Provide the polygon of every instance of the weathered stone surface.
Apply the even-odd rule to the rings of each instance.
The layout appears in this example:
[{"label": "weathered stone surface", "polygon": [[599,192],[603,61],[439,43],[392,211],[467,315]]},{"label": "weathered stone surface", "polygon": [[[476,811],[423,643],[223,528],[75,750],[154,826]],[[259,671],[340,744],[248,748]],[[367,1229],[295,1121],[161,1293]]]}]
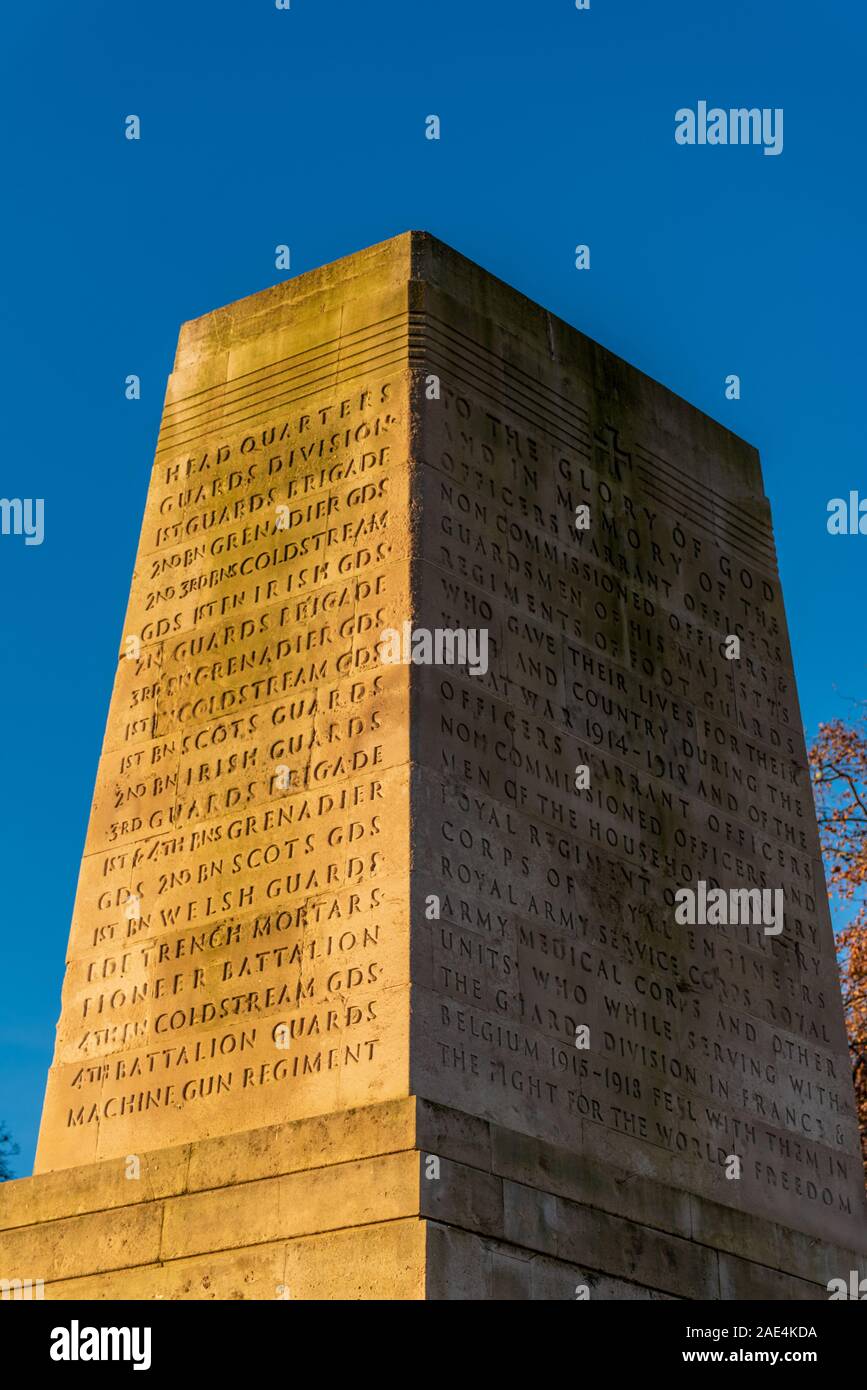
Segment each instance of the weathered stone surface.
[{"label": "weathered stone surface", "polygon": [[[667,391],[429,236],[413,232],[185,324],[166,398],[76,899],[61,1010],[34,1178],[0,1187],[0,1275],[47,1279],[47,1297],[575,1298],[585,1285],[593,1298],[805,1298],[865,1260],[863,1185],[833,947],[770,519],[756,451]],[[784,930],[677,923],[673,893],[698,884],[784,890]],[[489,642],[485,667],[383,663],[383,631],[484,631]],[[575,788],[575,767],[589,767],[590,787]]]},{"label": "weathered stone surface", "polygon": [[[166,398],[74,912],[60,1023],[40,1135],[38,1172],[408,1095],[409,992],[408,668],[380,665],[376,647],[382,627],[399,623],[409,611],[409,366],[404,342],[410,243],[406,238],[184,325]],[[289,1046],[274,1042],[282,1024]]]},{"label": "weathered stone surface", "polygon": [[299,1238],[283,1243],[237,1248],[205,1257],[125,1270],[111,1275],[64,1281],[50,1287],[45,1296],[55,1299],[111,1300],[126,1299],[215,1300],[416,1300],[424,1298],[424,1227],[418,1220],[404,1220]]},{"label": "weathered stone surface", "polygon": [[[426,627],[486,628],[491,646],[488,672],[414,666],[411,696],[412,781],[413,1092],[516,1133],[561,1146],[599,1173],[591,1200],[609,1205],[607,1169],[636,1175],[841,1245],[864,1241],[863,1181],[832,938],[770,517],[755,450],[648,378],[439,244],[423,242],[412,289],[413,361],[444,383],[435,405],[417,388],[413,435],[415,530],[412,591]],[[767,935],[762,924],[680,925],[673,894],[702,880],[725,889],[781,889],[786,903],[783,932]],[[428,921],[424,908],[434,894],[442,901],[439,921]],[[576,507],[590,507],[590,529],[576,530]],[[576,767],[589,767],[590,787],[575,789]],[[581,1026],[589,1029],[589,1049],[574,1046]],[[740,656],[728,659],[728,636],[740,639]]]},{"label": "weathered stone surface", "polygon": [[[497,1173],[490,1155],[509,1151],[503,1135],[482,1123],[471,1152],[466,1141],[466,1117],[419,1100],[406,1100],[193,1143],[148,1156],[140,1180],[119,1179],[119,1164],[107,1159],[63,1174],[45,1174],[0,1186],[0,1277],[44,1280],[46,1299],[167,1298],[389,1298],[401,1299],[752,1298],[795,1299],[824,1297],[827,1279],[858,1265],[860,1257],[750,1216],[748,1232],[739,1227],[736,1213],[694,1198],[705,1229],[683,1232],[676,1191],[622,1173],[600,1171],[595,1189],[580,1172],[572,1190],[563,1179],[571,1154],[545,1145],[531,1184]],[[630,1210],[618,1200],[617,1187],[631,1191]],[[435,1156],[427,1142],[434,1133],[441,1139]]]}]

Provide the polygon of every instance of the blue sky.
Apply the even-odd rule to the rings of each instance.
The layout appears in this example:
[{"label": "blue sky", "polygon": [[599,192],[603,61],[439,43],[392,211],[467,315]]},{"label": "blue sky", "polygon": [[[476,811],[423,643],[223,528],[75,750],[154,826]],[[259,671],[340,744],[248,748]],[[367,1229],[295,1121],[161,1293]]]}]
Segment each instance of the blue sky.
[{"label": "blue sky", "polygon": [[[1,94],[4,161],[2,378],[5,390],[0,495],[45,498],[45,541],[38,547],[0,536],[3,624],[0,717],[5,736],[0,867],[5,888],[0,1003],[0,1111],[22,1146],[16,1172],[30,1171],[55,1023],[74,890],[161,406],[180,322],[279,280],[273,248],[290,245],[293,275],[412,227],[430,230],[759,446],[773,516],[807,731],[867,695],[863,609],[867,538],[827,536],[827,499],[867,487],[862,431],[865,371],[863,76],[867,16],[853,1],[745,0],[714,4],[685,0],[595,0],[581,13],[568,0],[444,0],[430,6],[389,0],[295,0],[282,12],[269,0],[138,0],[134,3],[44,0],[4,10]],[[758,148],[676,146],[674,111],[706,99],[711,105],[784,108],[784,153],[766,158]],[[439,143],[424,139],[424,118],[436,112],[443,126]],[[574,270],[574,246],[591,245],[591,271]],[[142,400],[124,400],[127,374],[141,375]],[[724,378],[741,376],[742,400],[725,401]],[[124,118],[140,115],[142,140],[124,139]]]}]

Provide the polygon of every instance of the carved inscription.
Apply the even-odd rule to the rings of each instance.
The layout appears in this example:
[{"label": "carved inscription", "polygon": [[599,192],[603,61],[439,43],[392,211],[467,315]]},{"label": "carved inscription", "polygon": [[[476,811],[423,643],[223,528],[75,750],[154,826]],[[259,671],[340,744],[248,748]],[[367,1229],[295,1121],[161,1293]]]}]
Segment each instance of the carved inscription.
[{"label": "carved inscription", "polygon": [[[425,1095],[773,1217],[798,1201],[804,1228],[843,1234],[859,1203],[860,1163],[837,1000],[838,986],[780,587],[771,565],[763,503],[742,499],[724,515],[742,518],[728,545],[711,496],[674,507],[647,487],[644,445],[603,416],[570,449],[520,408],[444,376],[440,400],[420,400],[421,610],[426,625],[488,628],[491,658],[486,674],[422,666],[413,672],[413,721],[420,765],[413,787],[414,924],[424,1005],[416,1043],[418,1089]],[[754,925],[686,926],[675,922],[675,890],[702,880],[711,885],[785,889],[785,930],[775,938]],[[725,659],[726,635],[740,637],[741,659]],[[591,526],[576,530],[576,507],[589,506]],[[740,1180],[725,1176],[732,1154],[740,1160]],[[578,766],[590,768],[589,785],[575,785]]]},{"label": "carved inscription", "polygon": [[409,944],[393,925],[407,898],[408,720],[406,671],[380,667],[376,646],[381,629],[406,615],[408,603],[406,384],[400,375],[360,379],[252,424],[214,430],[191,451],[160,450],[154,466],[76,901],[60,1024],[42,1128],[39,1166],[54,1167],[386,1098],[405,1080],[403,1025]]}]

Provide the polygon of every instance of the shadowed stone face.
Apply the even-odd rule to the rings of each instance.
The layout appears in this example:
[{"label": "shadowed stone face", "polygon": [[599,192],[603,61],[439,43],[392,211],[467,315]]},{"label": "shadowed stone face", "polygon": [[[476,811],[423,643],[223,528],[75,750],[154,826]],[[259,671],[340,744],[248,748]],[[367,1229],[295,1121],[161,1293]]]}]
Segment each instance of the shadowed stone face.
[{"label": "shadowed stone face", "polygon": [[[413,496],[420,510],[412,573],[416,602],[428,625],[488,626],[491,669],[476,679],[430,667],[412,669],[413,1087],[418,1093],[731,1205],[845,1241],[860,1218],[862,1177],[832,939],[770,518],[756,451],[639,373],[499,284],[431,248],[414,318],[418,354],[443,383],[439,402],[417,398]],[[425,921],[424,902],[439,894],[440,921]],[[676,910],[684,894],[699,916]]]},{"label": "shadowed stone face", "polygon": [[[165,1164],[189,1145],[182,1212],[170,1197],[138,1288],[204,1296],[150,1265],[222,1251],[223,1293],[244,1280],[243,1241],[292,1240],[291,1283],[314,1297],[498,1296],[516,1280],[515,1248],[539,1257],[516,1297],[569,1297],[585,1274],[601,1296],[800,1297],[840,1269],[793,1232],[850,1248],[863,1239],[863,1184],[833,946],[786,623],[758,457],[752,447],[431,237],[414,232],[184,324],[164,409],[79,882],[56,1047],[43,1116],[36,1172],[81,1168],[100,1192],[130,1155]],[[287,1201],[264,1186],[292,1181],[312,1224],[283,1229]],[[327,1272],[357,1246],[360,1272],[349,1294]],[[249,1278],[263,1297],[283,1266],[276,1256]],[[126,1184],[130,1220],[150,1232],[150,1211]],[[351,1201],[333,1164],[358,1167]],[[641,1254],[626,1268],[627,1230],[641,1232]],[[316,1246],[336,1211],[345,1237]]]}]

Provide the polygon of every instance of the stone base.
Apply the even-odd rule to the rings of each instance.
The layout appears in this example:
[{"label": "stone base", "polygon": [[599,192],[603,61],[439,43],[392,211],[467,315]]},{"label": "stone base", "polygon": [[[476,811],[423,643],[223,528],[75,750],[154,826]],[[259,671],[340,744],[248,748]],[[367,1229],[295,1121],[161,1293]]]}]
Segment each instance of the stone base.
[{"label": "stone base", "polygon": [[127,1178],[128,1160],[109,1160],[0,1185],[0,1279],[44,1280],[45,1299],[312,1299],[316,1300],[575,1299],[584,1285],[592,1299],[827,1299],[827,1280],[865,1268],[865,1257],[638,1176],[629,1176],[551,1145],[422,1100],[412,1098],[141,1154],[139,1178]]}]

